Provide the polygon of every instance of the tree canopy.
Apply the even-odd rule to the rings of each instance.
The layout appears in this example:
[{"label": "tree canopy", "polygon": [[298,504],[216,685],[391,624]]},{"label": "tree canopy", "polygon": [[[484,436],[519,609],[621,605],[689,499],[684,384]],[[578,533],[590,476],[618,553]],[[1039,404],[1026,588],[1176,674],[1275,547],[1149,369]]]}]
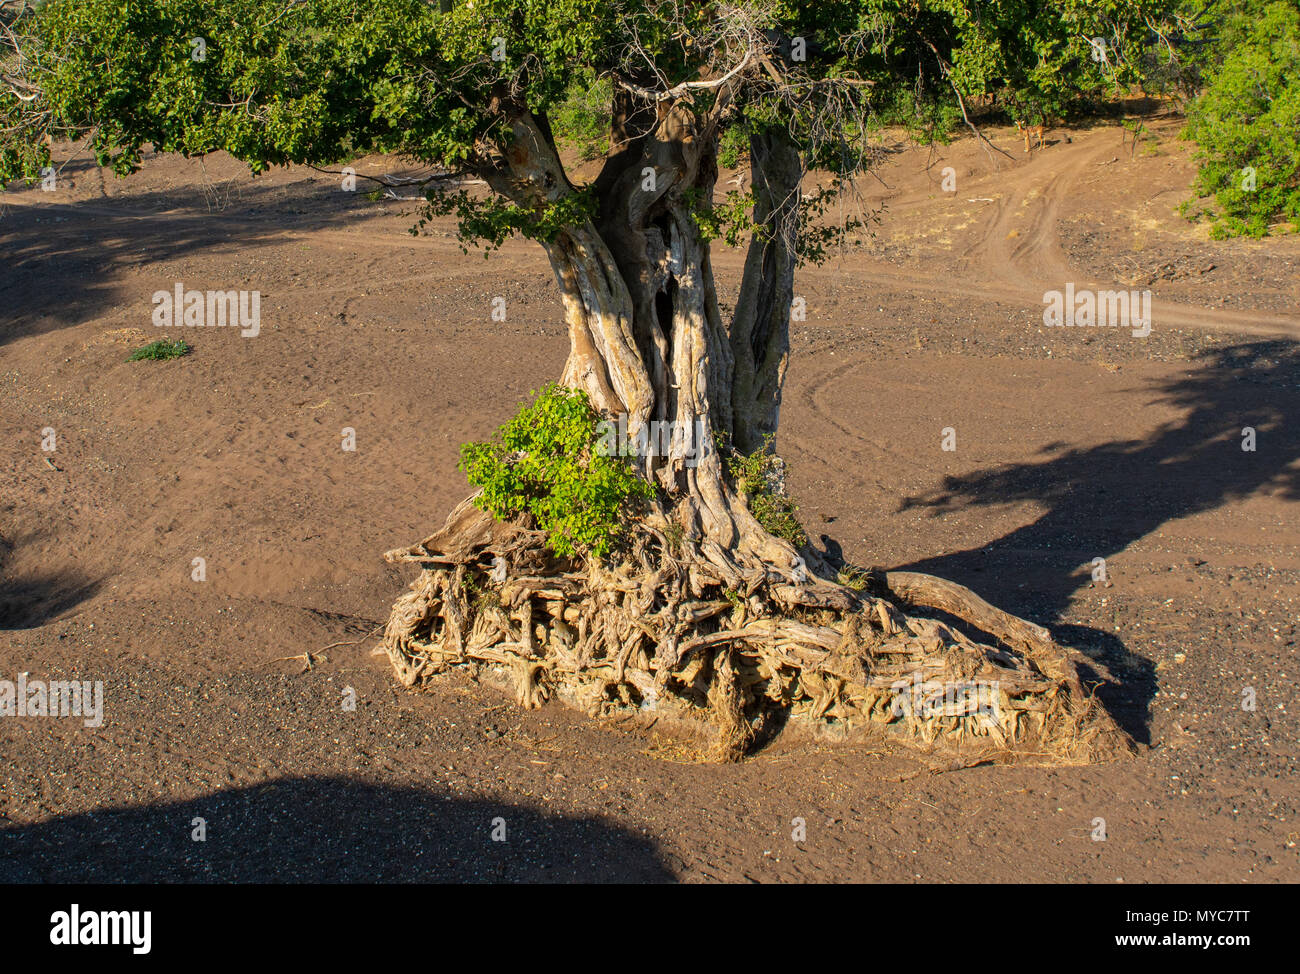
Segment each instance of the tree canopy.
[{"label": "tree canopy", "polygon": [[51,0],[40,5],[6,0],[4,10],[10,45],[0,97],[0,120],[6,135],[0,157],[0,181],[33,175],[42,158],[38,136],[90,137],[99,162],[126,173],[140,165],[142,147],[191,155],[225,150],[258,170],[289,163],[329,163],[363,152],[400,152],[431,165],[482,172],[510,143],[509,111],[525,110],[544,120],[557,110],[573,87],[611,79],[610,94],[651,90],[661,103],[670,92],[703,101],[723,96],[721,80],[734,71],[725,123],[786,128],[815,166],[851,171],[864,163],[862,136],[873,119],[953,121],[971,100],[1000,100],[1018,122],[1061,114],[1080,100],[1137,82],[1139,55],[1167,14],[1164,0],[1089,0],[989,2],[949,0],[826,0],[813,5],[767,0],[727,3],[674,0],[478,0],[464,3],[394,0],[373,6],[349,0]]}]

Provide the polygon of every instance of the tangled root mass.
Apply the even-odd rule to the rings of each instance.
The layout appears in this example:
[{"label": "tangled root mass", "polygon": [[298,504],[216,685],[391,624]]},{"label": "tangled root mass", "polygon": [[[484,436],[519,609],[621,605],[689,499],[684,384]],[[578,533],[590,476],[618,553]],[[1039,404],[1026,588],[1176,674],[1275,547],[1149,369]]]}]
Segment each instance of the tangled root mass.
[{"label": "tangled root mass", "polygon": [[473,506],[471,498],[454,511],[443,530],[418,545],[387,553],[389,561],[418,563],[422,572],[393,608],[382,643],[401,682],[410,687],[457,667],[495,683],[512,685],[520,707],[535,708],[553,696],[596,717],[640,712],[706,729],[719,759],[737,759],[782,726],[802,727],[819,735],[852,739],[886,736],[959,761],[1025,761],[1077,764],[1115,757],[1131,744],[1079,680],[1078,657],[1054,643],[1047,630],[1002,612],[960,586],[924,574],[894,573],[859,576],[857,589],[810,575],[797,584],[781,573],[721,569],[696,544],[675,535],[667,518],[649,518],[630,527],[631,541],[621,558],[603,561],[559,559],[545,547],[543,534],[524,525],[500,523]]}]

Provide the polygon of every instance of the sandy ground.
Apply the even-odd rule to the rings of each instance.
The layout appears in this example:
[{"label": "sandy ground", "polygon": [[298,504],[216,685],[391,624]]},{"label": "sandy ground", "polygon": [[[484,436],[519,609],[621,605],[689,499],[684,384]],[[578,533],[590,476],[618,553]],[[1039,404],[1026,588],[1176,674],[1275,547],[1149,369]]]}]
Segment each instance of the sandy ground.
[{"label": "sandy ground", "polygon": [[[35,717],[0,719],[0,880],[723,880],[1247,882],[1300,880],[1297,618],[1300,566],[1300,240],[1214,242],[1175,215],[1193,171],[1174,119],[1153,117],[1139,146],[1111,126],[1049,132],[1049,146],[1027,158],[1006,130],[991,133],[1011,156],[990,155],[968,137],[935,153],[899,146],[861,188],[884,211],[874,233],[798,279],[808,318],[796,325],[780,441],[808,530],[859,563],[935,571],[1041,624],[1094,659],[1104,702],[1140,744],[1135,759],[1087,768],[982,767],[936,774],[906,751],[779,740],[738,766],[701,764],[666,734],[593,722],[557,706],[523,714],[498,692],[455,677],[415,693],[394,683],[372,635],[412,575],[382,563],[381,552],[425,536],[466,493],[456,448],[505,420],[527,392],[558,374],[566,349],[559,298],[539,247],[512,242],[489,259],[462,255],[446,222],[413,239],[415,204],[341,192],[337,178],[294,168],[251,180],[233,160],[160,158],[124,182],[72,158],[53,192],[15,188],[0,196],[0,675],[104,681],[104,725]],[[262,333],[187,328],[194,353],[178,361],[127,363],[128,353],[156,337],[150,295],[175,287],[260,290]],[[1153,290],[1153,333],[1043,327],[1043,292],[1065,286]],[[742,257],[724,248],[715,256],[724,303],[733,300]],[[1107,583],[1091,580],[1092,559],[1106,558]],[[496,296],[506,298],[506,322],[490,319]],[[956,430],[957,451],[941,450],[943,428]],[[341,449],[343,428],[356,430],[356,452]],[[377,173],[397,164],[372,158],[358,168]],[[1241,450],[1243,427],[1255,429],[1255,451]],[[205,559],[206,581],[191,580],[193,559]]]}]

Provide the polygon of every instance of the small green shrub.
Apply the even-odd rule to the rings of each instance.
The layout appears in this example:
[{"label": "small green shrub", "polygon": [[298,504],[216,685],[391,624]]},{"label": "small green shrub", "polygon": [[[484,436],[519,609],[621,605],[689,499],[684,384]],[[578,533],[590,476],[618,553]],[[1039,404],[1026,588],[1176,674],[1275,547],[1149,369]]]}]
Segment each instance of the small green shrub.
[{"label": "small green shrub", "polygon": [[871,573],[866,569],[847,563],[840,568],[837,574],[837,581],[846,587],[859,592],[866,590],[871,580]]},{"label": "small green shrub", "polygon": [[799,548],[807,544],[807,537],[796,516],[798,508],[787,492],[786,481],[788,467],[785,461],[771,450],[772,438],[769,434],[761,448],[747,456],[732,451],[728,466],[728,471],[756,519],[765,530]]},{"label": "small green shrub", "polygon": [[497,607],[501,606],[500,593],[492,588],[483,587],[473,572],[467,572],[464,577],[465,596],[469,604],[477,611],[482,611],[490,607]]},{"label": "small green shrub", "polygon": [[562,556],[573,557],[587,551],[599,557],[607,554],[622,538],[622,523],[640,501],[654,496],[654,487],[637,475],[626,459],[600,455],[600,420],[584,392],[552,384],[544,388],[487,442],[463,444],[459,466],[473,486],[482,489],[476,504],[502,521],[527,512],[547,534],[549,547]]},{"label": "small green shrub", "polygon": [[155,360],[167,360],[182,357],[191,351],[191,347],[182,339],[170,339],[164,338],[151,343],[137,350],[129,357],[128,361]]},{"label": "small green shrub", "polygon": [[718,141],[717,158],[719,165],[727,169],[734,169],[738,167],[743,156],[749,152],[749,143],[748,134],[745,129],[739,126],[732,126],[723,131]]}]

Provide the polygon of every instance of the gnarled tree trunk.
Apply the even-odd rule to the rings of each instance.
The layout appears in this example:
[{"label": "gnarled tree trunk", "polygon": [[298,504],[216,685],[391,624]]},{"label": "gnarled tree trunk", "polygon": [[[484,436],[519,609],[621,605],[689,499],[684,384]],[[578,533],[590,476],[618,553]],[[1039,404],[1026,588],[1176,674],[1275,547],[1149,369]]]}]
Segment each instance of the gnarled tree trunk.
[{"label": "gnarled tree trunk", "polygon": [[[716,176],[714,116],[698,116],[685,103],[660,103],[648,114],[624,98],[613,152],[592,188],[600,205],[591,220],[562,230],[545,244],[564,303],[571,347],[561,381],[584,391],[606,417],[624,417],[630,439],[667,422],[674,433],[667,449],[637,457],[644,476],[664,488],[663,498],[635,528],[629,551],[612,562],[560,560],[545,549],[540,531],[494,521],[467,500],[438,534],[387,557],[421,564],[422,574],[394,608],[384,643],[402,682],[410,684],[455,665],[513,681],[521,705],[532,706],[554,693],[594,713],[638,709],[712,721],[722,757],[738,757],[776,720],[793,714],[819,729],[896,731],[906,739],[986,756],[1035,754],[1079,762],[1122,747],[1124,739],[1092,703],[1068,654],[1055,647],[1046,631],[994,609],[963,588],[916,575],[902,576],[862,573],[843,585],[811,549],[801,552],[762,528],[727,476],[713,438],[716,433],[746,453],[762,448],[776,430],[788,351],[802,168],[797,150],[777,134],[758,134],[750,142],[757,231],[747,254],[739,301],[730,322],[721,319],[709,255],[691,208],[712,201]],[[521,205],[541,207],[573,193],[545,123],[522,111],[509,119],[514,141],[487,178],[493,190]],[[894,603],[935,607],[973,627],[904,615]]]},{"label": "gnarled tree trunk", "polygon": [[[596,409],[607,416],[625,416],[629,437],[635,440],[655,422],[674,431],[666,453],[653,450],[640,459],[645,476],[665,488],[674,502],[674,517],[686,535],[731,583],[759,571],[790,576],[801,569],[797,551],[762,530],[726,480],[712,432],[748,447],[774,431],[788,344],[788,320],[793,274],[793,237],[801,170],[792,148],[779,155],[783,189],[764,187],[759,216],[781,224],[781,233],[755,239],[745,272],[752,297],[744,297],[729,330],[719,312],[708,248],[691,208],[712,200],[717,173],[713,137],[687,108],[676,105],[662,112],[653,130],[632,139],[632,148],[608,162],[597,183],[599,211],[593,221],[565,229],[545,245],[564,301],[571,346],[561,382],[586,391]],[[507,158],[508,172],[497,178],[492,188],[517,200],[552,202],[571,191],[550,136],[531,116],[516,118],[514,148]]]}]

